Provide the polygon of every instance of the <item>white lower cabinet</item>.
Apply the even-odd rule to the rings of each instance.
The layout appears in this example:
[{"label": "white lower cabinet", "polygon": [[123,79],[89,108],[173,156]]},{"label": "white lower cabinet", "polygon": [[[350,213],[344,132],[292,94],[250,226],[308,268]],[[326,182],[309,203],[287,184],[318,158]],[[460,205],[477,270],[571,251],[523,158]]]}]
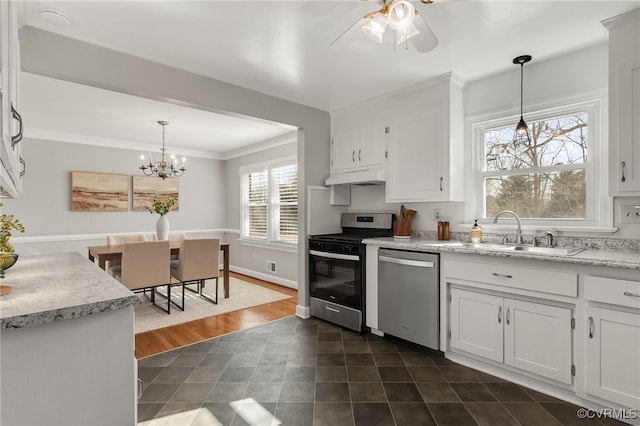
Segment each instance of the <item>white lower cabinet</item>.
[{"label": "white lower cabinet", "polygon": [[586,311],[588,318],[588,337],[586,343],[586,381],[587,393],[629,407],[640,407],[640,314],[619,311],[597,307],[589,306]]},{"label": "white lower cabinet", "polygon": [[584,296],[588,303],[585,310],[586,322],[585,330],[586,386],[586,393],[627,407],[640,407],[640,279],[628,280],[597,276],[584,276]]},{"label": "white lower cabinet", "polygon": [[451,287],[450,294],[450,347],[495,361],[566,384],[572,384],[572,310],[568,308],[509,298]]}]

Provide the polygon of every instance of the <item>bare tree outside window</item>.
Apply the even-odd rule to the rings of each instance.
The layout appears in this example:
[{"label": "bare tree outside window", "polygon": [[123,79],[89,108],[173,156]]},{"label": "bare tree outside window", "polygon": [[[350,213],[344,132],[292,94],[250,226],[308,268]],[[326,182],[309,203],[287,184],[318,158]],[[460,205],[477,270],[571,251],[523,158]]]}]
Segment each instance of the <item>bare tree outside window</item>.
[{"label": "bare tree outside window", "polygon": [[503,127],[484,130],[484,165],[485,217],[492,218],[501,210],[510,209],[523,218],[557,218],[584,219],[586,215],[586,164],[589,160],[588,155],[588,114],[586,112],[545,119],[530,124],[531,142],[513,142],[513,127]]}]

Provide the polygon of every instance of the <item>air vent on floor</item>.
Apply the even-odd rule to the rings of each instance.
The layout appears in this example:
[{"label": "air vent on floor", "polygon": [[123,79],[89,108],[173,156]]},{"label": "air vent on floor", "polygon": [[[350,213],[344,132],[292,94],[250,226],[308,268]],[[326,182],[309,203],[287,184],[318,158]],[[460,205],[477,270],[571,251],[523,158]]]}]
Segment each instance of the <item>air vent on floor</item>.
[{"label": "air vent on floor", "polygon": [[267,261],[266,264],[266,268],[268,272],[275,273],[276,271],[276,262],[274,261]]}]

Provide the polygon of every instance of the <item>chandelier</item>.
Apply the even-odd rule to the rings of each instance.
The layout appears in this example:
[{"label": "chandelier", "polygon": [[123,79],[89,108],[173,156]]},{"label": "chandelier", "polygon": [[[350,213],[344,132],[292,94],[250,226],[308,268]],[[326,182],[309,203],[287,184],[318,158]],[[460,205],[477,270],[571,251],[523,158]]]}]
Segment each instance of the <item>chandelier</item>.
[{"label": "chandelier", "polygon": [[162,142],[161,157],[160,161],[153,162],[151,155],[150,153],[149,156],[148,164],[145,164],[145,155],[140,156],[142,163],[140,167],[145,176],[157,176],[163,179],[163,180],[168,177],[181,177],[186,170],[185,165],[186,158],[182,157],[182,166],[178,168],[178,161],[175,157],[175,155],[170,155],[170,159],[168,162],[165,145],[165,126],[169,125],[169,122],[165,121],[157,121],[162,127]]}]

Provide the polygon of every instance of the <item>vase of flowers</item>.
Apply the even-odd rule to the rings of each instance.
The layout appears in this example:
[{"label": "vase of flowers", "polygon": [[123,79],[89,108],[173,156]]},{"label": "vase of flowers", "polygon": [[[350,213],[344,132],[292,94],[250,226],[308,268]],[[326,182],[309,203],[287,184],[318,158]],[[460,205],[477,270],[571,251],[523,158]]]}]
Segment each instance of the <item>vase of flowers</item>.
[{"label": "vase of flowers", "polygon": [[[14,265],[18,258],[18,254],[15,253],[14,247],[10,244],[9,240],[12,235],[12,231],[17,231],[21,233],[25,233],[25,228],[19,220],[12,215],[8,215],[3,213],[0,216],[0,278],[4,278],[4,271]],[[0,208],[4,205],[0,202]]]},{"label": "vase of flowers", "polygon": [[154,199],[152,206],[148,209],[151,214],[155,213],[161,215],[156,223],[156,235],[158,240],[168,240],[170,225],[168,220],[166,217],[167,213],[176,205],[178,201],[177,197],[173,196],[170,196],[166,199],[162,200]]}]

